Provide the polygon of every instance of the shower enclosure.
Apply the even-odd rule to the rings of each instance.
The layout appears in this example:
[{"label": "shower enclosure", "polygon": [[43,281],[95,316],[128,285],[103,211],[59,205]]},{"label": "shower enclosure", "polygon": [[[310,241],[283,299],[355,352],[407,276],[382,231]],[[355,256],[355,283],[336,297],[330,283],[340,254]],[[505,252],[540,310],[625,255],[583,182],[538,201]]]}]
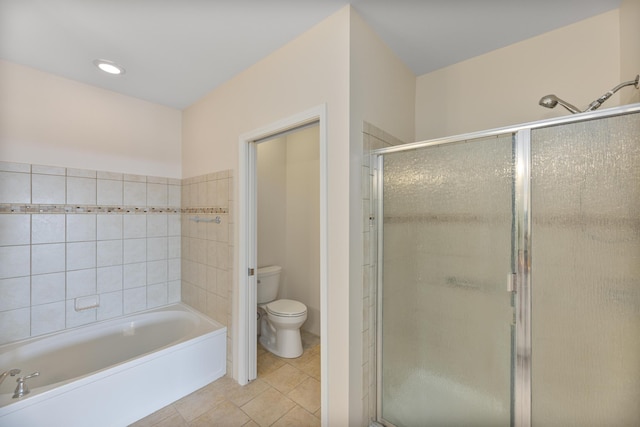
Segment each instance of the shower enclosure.
[{"label": "shower enclosure", "polygon": [[541,427],[640,426],[640,171],[640,104],[519,126],[379,150],[373,153],[377,259],[377,422],[390,426]]}]

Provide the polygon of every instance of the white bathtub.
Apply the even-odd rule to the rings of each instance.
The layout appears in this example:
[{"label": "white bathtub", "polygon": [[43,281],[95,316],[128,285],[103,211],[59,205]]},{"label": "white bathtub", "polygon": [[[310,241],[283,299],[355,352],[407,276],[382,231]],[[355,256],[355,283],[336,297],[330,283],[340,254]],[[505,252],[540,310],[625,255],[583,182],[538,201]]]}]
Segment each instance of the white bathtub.
[{"label": "white bathtub", "polygon": [[101,426],[110,427],[125,426],[165,406],[223,376],[226,370],[226,328],[181,304],[177,304],[124,317],[0,346],[0,371],[17,368],[22,370],[19,377],[38,371],[40,375],[25,381],[32,392],[18,399],[12,399],[17,377],[8,376],[0,387],[0,426],[59,426],[72,427]]}]

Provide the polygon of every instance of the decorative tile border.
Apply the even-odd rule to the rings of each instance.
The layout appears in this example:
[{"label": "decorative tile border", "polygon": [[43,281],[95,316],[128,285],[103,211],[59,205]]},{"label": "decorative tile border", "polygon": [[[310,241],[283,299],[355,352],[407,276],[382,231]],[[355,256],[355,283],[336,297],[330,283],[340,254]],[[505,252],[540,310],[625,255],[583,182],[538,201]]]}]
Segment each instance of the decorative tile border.
[{"label": "decorative tile border", "polygon": [[93,213],[106,214],[110,213],[115,214],[216,214],[228,214],[228,208],[206,207],[194,208],[164,207],[145,207],[123,206],[72,205],[52,205],[30,204],[0,204],[0,214],[72,214]]},{"label": "decorative tile border", "polygon": [[228,208],[205,207],[201,207],[197,208],[185,208],[181,209],[181,213],[192,214],[228,214]]}]

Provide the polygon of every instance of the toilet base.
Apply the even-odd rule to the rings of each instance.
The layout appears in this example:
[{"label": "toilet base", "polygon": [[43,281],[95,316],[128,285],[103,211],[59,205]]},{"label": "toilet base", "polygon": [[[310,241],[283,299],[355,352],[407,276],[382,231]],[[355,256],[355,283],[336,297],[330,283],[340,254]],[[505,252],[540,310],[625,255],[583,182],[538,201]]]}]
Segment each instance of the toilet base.
[{"label": "toilet base", "polygon": [[283,329],[273,332],[271,325],[268,324],[268,320],[264,319],[261,326],[261,332],[259,340],[260,344],[268,351],[279,357],[286,358],[296,358],[301,356],[303,352],[300,331],[299,329]]}]

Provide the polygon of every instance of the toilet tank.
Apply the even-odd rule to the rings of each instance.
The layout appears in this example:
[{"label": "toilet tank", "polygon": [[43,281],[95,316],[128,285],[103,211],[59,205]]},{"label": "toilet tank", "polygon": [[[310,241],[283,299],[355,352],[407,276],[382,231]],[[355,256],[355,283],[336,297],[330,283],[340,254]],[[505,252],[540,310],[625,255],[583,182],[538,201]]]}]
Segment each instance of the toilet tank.
[{"label": "toilet tank", "polygon": [[267,266],[258,268],[257,273],[257,303],[260,304],[270,302],[276,300],[279,288],[281,268],[280,266]]}]

